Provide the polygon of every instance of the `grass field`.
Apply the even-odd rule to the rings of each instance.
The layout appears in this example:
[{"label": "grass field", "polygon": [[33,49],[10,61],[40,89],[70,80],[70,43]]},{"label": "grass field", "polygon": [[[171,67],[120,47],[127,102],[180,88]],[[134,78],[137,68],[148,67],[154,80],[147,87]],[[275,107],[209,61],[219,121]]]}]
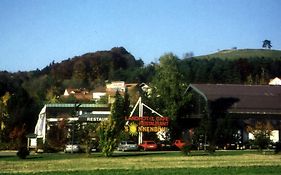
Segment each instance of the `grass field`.
[{"label": "grass field", "polygon": [[252,58],[263,58],[261,57],[268,58],[276,58],[280,59],[281,57],[281,51],[279,50],[258,49],[257,49],[240,49],[236,50],[225,50],[217,52],[212,54],[195,57],[198,58],[205,59],[220,58],[225,59],[229,59]]},{"label": "grass field", "polygon": [[271,152],[267,152],[266,154],[254,151],[219,151],[212,155],[203,152],[193,151],[190,156],[184,156],[179,152],[151,152],[129,153],[115,153],[113,158],[104,158],[99,154],[95,154],[88,156],[85,154],[42,154],[29,156],[28,159],[21,160],[14,156],[10,156],[0,157],[0,174],[36,174],[40,175],[55,174],[64,175],[68,174],[75,175],[82,174],[80,175],[96,174],[101,175],[110,174],[117,175],[126,174],[130,175],[137,174],[165,174],[169,175],[184,174],[244,174],[260,174],[265,175],[280,174],[281,170],[281,155],[275,155]]}]

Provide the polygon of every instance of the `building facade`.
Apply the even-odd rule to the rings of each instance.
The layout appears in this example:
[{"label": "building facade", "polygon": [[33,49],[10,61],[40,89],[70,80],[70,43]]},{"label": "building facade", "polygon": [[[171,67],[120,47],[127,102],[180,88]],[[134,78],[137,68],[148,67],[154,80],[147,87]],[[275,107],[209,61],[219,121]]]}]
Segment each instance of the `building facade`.
[{"label": "building facade", "polygon": [[195,126],[206,117],[214,113],[218,115],[224,113],[229,117],[236,120],[240,127],[241,139],[244,143],[253,138],[252,135],[247,128],[252,127],[259,122],[265,122],[269,124],[272,130],[271,139],[274,143],[280,141],[281,121],[281,86],[259,85],[246,85],[224,84],[190,84],[186,91],[185,95],[189,95],[192,96],[191,104],[189,107],[189,113],[184,117],[190,120],[194,120]]},{"label": "building facade", "polygon": [[47,134],[53,126],[55,126],[59,124],[59,122],[63,121],[67,124],[65,125],[70,125],[74,122],[78,122],[81,124],[85,123],[84,124],[96,122],[100,122],[108,119],[108,118],[110,114],[110,106],[106,104],[80,104],[76,103],[72,104],[68,103],[60,103],[56,104],[46,104],[41,110],[38,116],[38,120],[35,129],[34,133],[36,134],[36,141],[32,140],[30,141],[34,144],[29,146],[34,147],[36,143],[40,140],[43,144],[47,141]]}]

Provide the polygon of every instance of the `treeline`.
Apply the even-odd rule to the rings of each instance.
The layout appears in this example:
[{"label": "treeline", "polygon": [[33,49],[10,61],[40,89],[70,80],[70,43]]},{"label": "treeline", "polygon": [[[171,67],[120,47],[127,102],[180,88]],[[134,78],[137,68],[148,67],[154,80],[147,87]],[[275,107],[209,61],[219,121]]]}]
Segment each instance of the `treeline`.
[{"label": "treeline", "polygon": [[0,72],[0,139],[1,142],[9,142],[13,139],[18,137],[15,133],[20,133],[19,130],[29,133],[33,131],[38,115],[43,104],[55,99],[63,93],[64,89],[69,87],[94,89],[105,84],[106,81],[121,80],[130,83],[148,83],[154,90],[149,104],[166,116],[170,116],[175,119],[184,113],[184,106],[182,94],[189,83],[219,83],[252,84],[267,84],[270,78],[281,77],[281,58],[259,57],[231,59],[215,58],[209,59],[193,57],[189,58],[180,58],[172,53],[166,54],[159,58],[159,63],[151,63],[145,66],[141,59],[137,59],[132,55],[123,47],[114,48],[109,51],[100,51],[79,56],[57,63],[53,62],[41,70],[26,72],[8,73],[10,72]]},{"label": "treeline", "polygon": [[28,92],[22,86],[24,82],[25,73],[14,73],[14,74],[6,72],[0,72],[0,144],[0,148],[4,149],[9,147],[10,148],[16,147],[17,143],[19,143],[25,134],[33,130],[36,123],[36,117],[40,108],[40,107]]},{"label": "treeline", "polygon": [[192,58],[190,59],[185,59],[181,61],[181,69],[186,82],[203,83],[218,83],[241,84],[267,84],[270,79],[277,77],[281,75],[281,57],[278,59],[274,58],[256,57],[257,58],[252,58],[226,59],[221,58],[203,59]]}]

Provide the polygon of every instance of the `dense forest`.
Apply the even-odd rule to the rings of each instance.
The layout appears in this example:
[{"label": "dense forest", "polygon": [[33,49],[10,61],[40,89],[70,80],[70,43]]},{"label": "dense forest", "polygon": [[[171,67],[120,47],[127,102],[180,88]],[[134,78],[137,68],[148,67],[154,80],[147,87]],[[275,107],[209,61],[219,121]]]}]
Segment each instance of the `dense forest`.
[{"label": "dense forest", "polygon": [[[236,56],[229,58],[226,54],[222,54],[200,57],[188,57],[180,58],[172,53],[165,54],[159,58],[159,62],[145,65],[141,59],[138,60],[123,47],[117,47],[107,51],[100,51],[73,57],[58,63],[53,62],[41,70],[11,73],[4,71],[0,72],[0,142],[7,143],[14,139],[18,138],[20,134],[33,132],[34,127],[37,120],[37,116],[44,103],[50,102],[50,101],[63,93],[64,89],[68,87],[94,89],[105,84],[106,81],[120,80],[130,83],[148,83],[153,89],[152,99],[149,103],[164,114],[175,118],[181,115],[180,108],[184,108],[183,99],[182,95],[186,87],[191,83],[218,83],[241,84],[267,84],[269,80],[275,77],[281,77],[281,51],[261,50],[246,50],[247,54],[244,54],[245,50],[237,50],[230,52]],[[270,52],[274,52],[274,56],[271,55]]]}]

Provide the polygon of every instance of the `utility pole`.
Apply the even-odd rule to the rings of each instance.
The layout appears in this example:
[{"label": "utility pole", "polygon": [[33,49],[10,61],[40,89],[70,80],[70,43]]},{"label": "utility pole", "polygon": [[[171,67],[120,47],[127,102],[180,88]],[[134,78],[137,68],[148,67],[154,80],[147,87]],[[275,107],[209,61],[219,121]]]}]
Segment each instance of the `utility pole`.
[{"label": "utility pole", "polygon": [[[74,139],[74,130],[75,120],[73,120],[72,123],[72,137],[71,141],[72,139],[71,153],[72,155],[73,153]],[[77,117],[78,118],[79,116],[78,111],[79,113],[79,108],[81,105],[82,104],[77,104],[77,103],[76,101],[74,105],[75,111],[75,117]]]},{"label": "utility pole", "polygon": [[[139,99],[139,117],[143,117],[143,103],[142,105],[141,96]],[[139,136],[138,141],[140,145],[142,143],[143,133],[144,132],[139,132]]]},{"label": "utility pole", "polygon": [[74,120],[72,123],[72,141],[71,150],[71,154],[73,154],[74,138]]}]

